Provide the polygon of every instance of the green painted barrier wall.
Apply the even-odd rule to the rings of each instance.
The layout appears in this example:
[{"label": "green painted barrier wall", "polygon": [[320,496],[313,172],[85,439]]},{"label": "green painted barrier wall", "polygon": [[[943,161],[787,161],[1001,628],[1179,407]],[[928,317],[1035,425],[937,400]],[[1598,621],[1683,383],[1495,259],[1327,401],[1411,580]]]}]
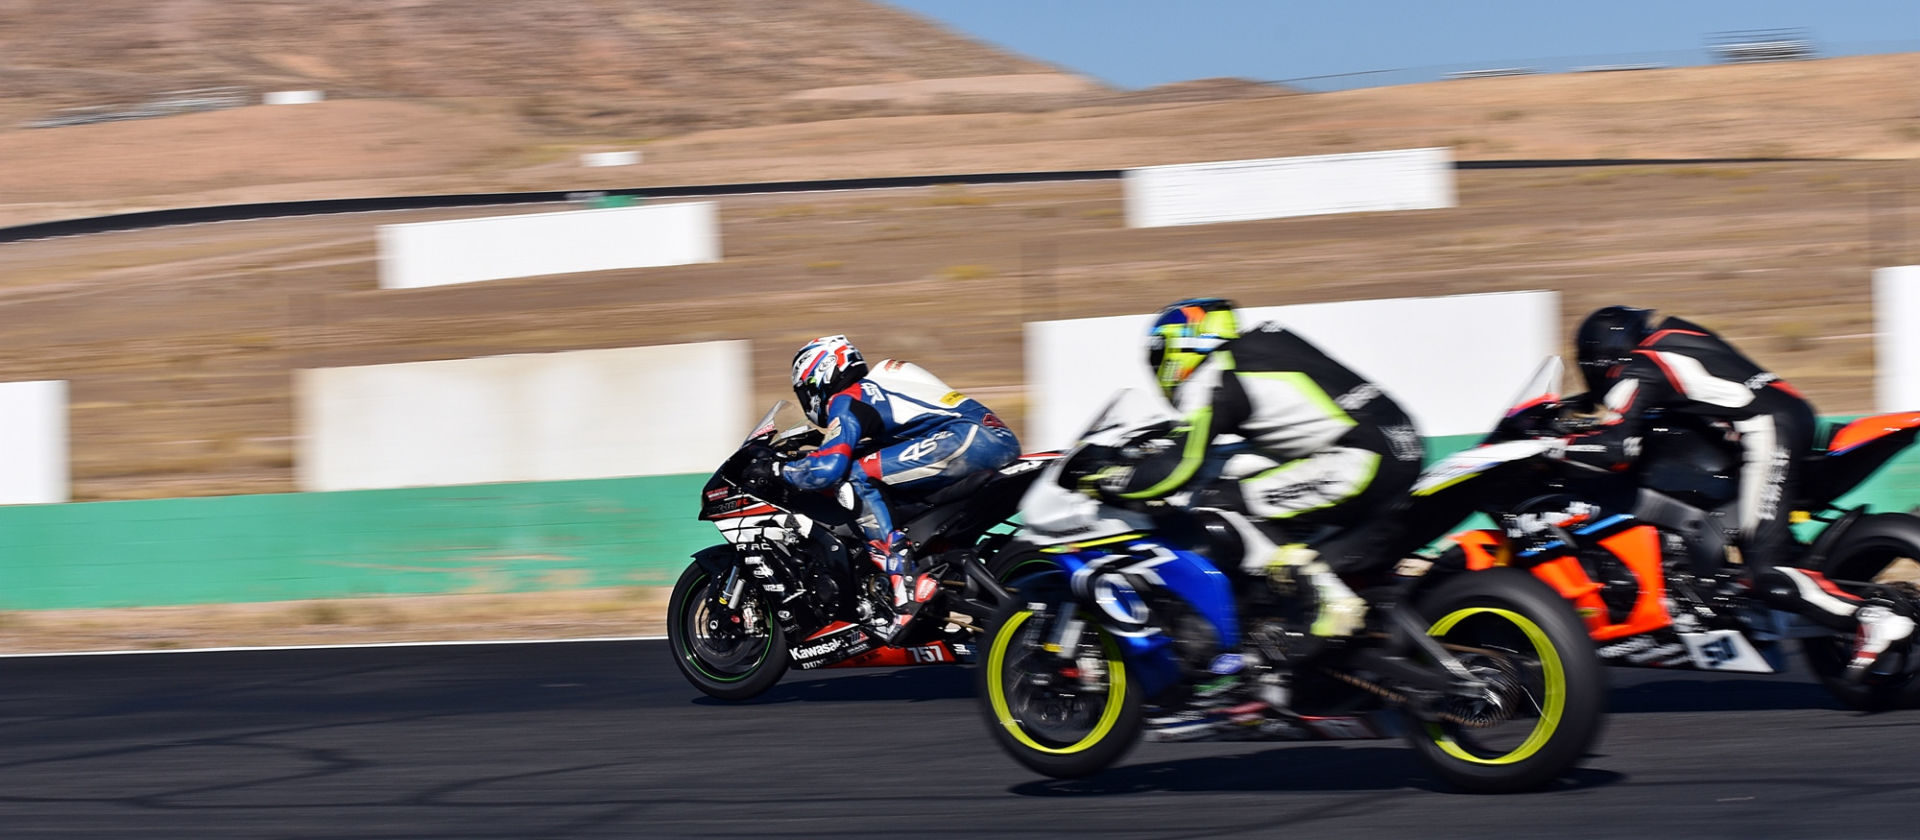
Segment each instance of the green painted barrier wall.
[{"label": "green painted barrier wall", "polygon": [[[694,551],[719,541],[711,525],[694,519],[705,475],[675,476],[324,493],[285,494],[0,507],[0,611],[267,601],[383,595],[529,591],[640,585],[671,585]],[[1878,473],[1844,502],[1906,511],[1920,503],[1920,454],[1910,453]],[[1477,434],[1429,438],[1429,456],[1433,459],[1474,444]]]},{"label": "green painted barrier wall", "polygon": [[673,583],[693,551],[719,540],[711,525],[694,519],[705,475],[675,476],[366,491],[189,498],[0,508],[0,609],[15,610],[267,601],[376,595],[525,591]]}]

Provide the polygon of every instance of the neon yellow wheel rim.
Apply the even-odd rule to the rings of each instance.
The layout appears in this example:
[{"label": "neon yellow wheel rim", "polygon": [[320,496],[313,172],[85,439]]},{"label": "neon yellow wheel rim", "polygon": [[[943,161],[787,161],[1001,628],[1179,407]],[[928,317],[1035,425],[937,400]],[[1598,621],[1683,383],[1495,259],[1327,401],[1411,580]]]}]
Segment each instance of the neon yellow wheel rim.
[{"label": "neon yellow wheel rim", "polygon": [[1484,765],[1503,765],[1516,763],[1531,757],[1545,745],[1557,729],[1567,701],[1565,674],[1557,652],[1544,630],[1524,615],[1505,609],[1482,607],[1457,609],[1433,624],[1427,633],[1432,636],[1441,636],[1467,618],[1481,614],[1491,614],[1509,622],[1520,629],[1534,646],[1541,659],[1545,698],[1540,717],[1530,734],[1519,746],[1503,755],[1492,757],[1479,756],[1465,750],[1436,724],[1428,724],[1428,732],[1442,751],[1459,760]]},{"label": "neon yellow wheel rim", "polygon": [[1001,673],[1008,647],[1022,625],[1033,616],[1032,610],[1021,610],[1010,615],[992,639],[986,666],[989,670],[988,695],[996,718],[1004,729],[1023,746],[1039,752],[1057,755],[1067,755],[1081,752],[1101,742],[1111,733],[1124,705],[1126,686],[1125,668],[1111,639],[1102,634],[1110,685],[1107,703],[1100,717],[1088,734],[1075,743],[1062,747],[1049,747],[1034,740],[1011,714]]}]

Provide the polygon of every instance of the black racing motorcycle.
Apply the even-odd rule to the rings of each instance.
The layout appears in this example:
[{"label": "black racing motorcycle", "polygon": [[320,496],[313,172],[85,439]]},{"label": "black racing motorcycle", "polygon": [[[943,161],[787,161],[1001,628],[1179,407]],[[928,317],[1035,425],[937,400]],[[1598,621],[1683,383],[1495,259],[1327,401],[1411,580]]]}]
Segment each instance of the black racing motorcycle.
[{"label": "black racing motorcycle", "polygon": [[[1873,710],[1920,703],[1920,661],[1911,655],[1859,681],[1845,676],[1854,636],[1772,608],[1752,592],[1735,546],[1740,449],[1730,427],[1686,414],[1653,415],[1631,470],[1604,474],[1571,465],[1553,454],[1563,436],[1584,429],[1585,419],[1559,400],[1560,362],[1553,357],[1538,371],[1518,402],[1480,445],[1451,455],[1429,469],[1414,495],[1450,494],[1461,503],[1441,519],[1480,510],[1500,527],[1457,532],[1435,567],[1447,571],[1522,566],[1550,584],[1580,611],[1603,661],[1613,665],[1776,674],[1785,667],[1786,644],[1797,639],[1811,668],[1835,697],[1851,707]],[[1816,534],[1794,565],[1824,574],[1813,597],[1878,597],[1920,608],[1920,591],[1911,584],[1912,561],[1920,559],[1920,519],[1907,512],[1869,512],[1865,506],[1840,507],[1837,500],[1913,443],[1920,431],[1920,411],[1866,417],[1824,434],[1806,457],[1805,476],[1790,509]]]},{"label": "black racing motorcycle", "polygon": [[1022,496],[1052,454],[1027,455],[1000,470],[986,471],[927,494],[900,493],[884,487],[897,523],[912,543],[912,555],[938,582],[939,589],[891,644],[883,643],[871,628],[894,619],[890,582],[868,558],[866,544],[855,522],[856,501],[848,486],[833,494],[800,491],[778,482],[753,487],[746,477],[757,462],[793,460],[819,445],[821,433],[803,425],[781,434],[776,418],[787,403],[778,401],[703,488],[699,518],[713,523],[726,541],[697,552],[676,583],[668,605],[668,635],[676,666],[693,686],[715,699],[742,700],[762,694],[790,668],[868,667],[970,662],[979,626],[1009,597],[1001,579],[1014,573],[995,566],[997,551],[1011,538],[1009,522]]}]

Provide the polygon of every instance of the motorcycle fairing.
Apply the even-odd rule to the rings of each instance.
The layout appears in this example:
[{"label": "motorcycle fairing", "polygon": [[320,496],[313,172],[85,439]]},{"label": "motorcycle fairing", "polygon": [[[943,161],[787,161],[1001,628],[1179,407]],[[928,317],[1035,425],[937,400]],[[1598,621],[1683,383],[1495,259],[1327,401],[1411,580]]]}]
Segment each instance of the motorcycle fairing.
[{"label": "motorcycle fairing", "polygon": [[1551,444],[1543,440],[1523,439],[1478,445],[1447,456],[1424,470],[1411,492],[1415,496],[1430,496],[1502,465],[1532,457],[1549,451]]},{"label": "motorcycle fairing", "polygon": [[1920,431],[1920,412],[1904,412],[1861,418],[1835,431],[1827,443],[1825,454],[1813,458],[1808,477],[1807,510],[1831,503],[1881,468],[1886,462],[1912,444]]},{"label": "motorcycle fairing", "polygon": [[1835,431],[1827,446],[1827,454],[1831,456],[1840,455],[1860,445],[1897,433],[1920,428],[1920,411],[1885,414],[1858,419]]},{"label": "motorcycle fairing", "polygon": [[1451,537],[1465,552],[1467,569],[1476,571],[1503,565],[1522,565],[1572,603],[1597,643],[1656,631],[1672,624],[1666,605],[1666,590],[1659,530],[1622,514],[1583,525],[1572,532],[1613,554],[1633,576],[1638,591],[1632,606],[1622,620],[1615,621],[1602,595],[1603,584],[1594,581],[1579,559],[1576,549],[1555,538],[1517,552],[1507,534],[1494,530],[1467,531]]},{"label": "motorcycle fairing", "polygon": [[[1149,609],[1130,609],[1137,602],[1143,608],[1152,601],[1172,597],[1203,619],[1215,634],[1217,649],[1228,650],[1239,644],[1237,611],[1227,576],[1200,555],[1149,540],[1138,540],[1126,544],[1054,554],[1054,558],[1067,573],[1080,602],[1090,607],[1120,645],[1122,656],[1138,671],[1137,675],[1150,697],[1159,693],[1181,678],[1180,662],[1167,631],[1153,623],[1158,617]],[[1136,582],[1147,587],[1143,592]]]}]

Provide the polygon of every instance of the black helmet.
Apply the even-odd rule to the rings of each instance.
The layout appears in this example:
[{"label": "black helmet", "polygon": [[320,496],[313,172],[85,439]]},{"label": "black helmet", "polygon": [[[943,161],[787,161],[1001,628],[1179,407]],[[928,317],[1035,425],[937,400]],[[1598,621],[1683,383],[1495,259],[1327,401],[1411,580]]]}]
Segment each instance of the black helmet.
[{"label": "black helmet", "polygon": [[1578,329],[1576,340],[1578,363],[1589,392],[1597,397],[1607,387],[1610,371],[1628,361],[1632,352],[1650,333],[1651,310],[1615,305],[1599,309],[1587,316]]}]

